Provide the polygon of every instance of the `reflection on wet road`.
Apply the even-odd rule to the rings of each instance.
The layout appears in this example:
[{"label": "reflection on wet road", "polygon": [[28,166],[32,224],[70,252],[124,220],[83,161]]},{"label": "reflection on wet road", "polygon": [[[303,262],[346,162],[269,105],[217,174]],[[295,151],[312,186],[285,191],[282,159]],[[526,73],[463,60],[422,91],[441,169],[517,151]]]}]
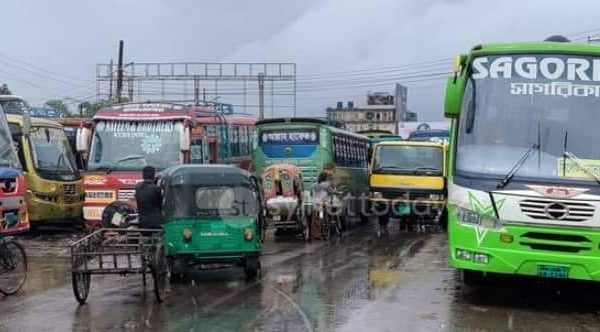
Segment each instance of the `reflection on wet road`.
[{"label": "reflection on wet road", "polygon": [[185,281],[171,285],[167,303],[156,304],[150,288],[143,290],[140,276],[118,277],[94,277],[88,304],[79,307],[72,295],[68,260],[58,257],[32,258],[27,286],[18,296],[0,299],[0,330],[15,331],[96,331],[100,330],[193,331],[339,331],[518,330],[600,330],[600,304],[598,287],[587,284],[558,285],[516,280],[494,282],[486,288],[466,289],[461,286],[457,273],[447,267],[445,235],[400,233],[395,230],[385,239],[375,239],[370,228],[358,228],[337,242],[305,244],[293,238],[267,243],[263,258],[263,274],[258,281],[245,282],[242,271],[234,270],[193,272]]}]

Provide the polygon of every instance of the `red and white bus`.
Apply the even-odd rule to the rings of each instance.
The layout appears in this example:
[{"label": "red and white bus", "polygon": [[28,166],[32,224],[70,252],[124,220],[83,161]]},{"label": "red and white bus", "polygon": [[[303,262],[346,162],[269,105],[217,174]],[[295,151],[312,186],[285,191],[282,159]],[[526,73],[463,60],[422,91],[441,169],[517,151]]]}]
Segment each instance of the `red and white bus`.
[{"label": "red and white bus", "polygon": [[84,203],[83,214],[86,228],[91,229],[97,228],[100,224],[105,207],[115,201],[125,202],[135,209],[134,193],[136,184],[141,181],[141,170],[147,165],[152,166],[159,172],[168,167],[181,164],[233,164],[249,170],[251,161],[251,134],[257,119],[251,116],[228,114],[216,111],[213,107],[204,107],[165,103],[128,103],[116,105],[99,110],[93,118],[91,127],[81,126],[77,132],[76,143],[77,152],[87,155],[86,169],[83,179],[86,198]]}]

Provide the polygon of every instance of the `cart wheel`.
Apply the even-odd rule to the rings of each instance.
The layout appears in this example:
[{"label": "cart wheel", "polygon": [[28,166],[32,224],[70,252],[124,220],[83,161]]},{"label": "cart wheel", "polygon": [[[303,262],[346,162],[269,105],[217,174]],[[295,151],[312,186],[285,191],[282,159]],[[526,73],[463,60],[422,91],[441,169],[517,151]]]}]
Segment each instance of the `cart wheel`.
[{"label": "cart wheel", "polygon": [[142,280],[143,286],[145,289],[147,285],[146,274],[146,273],[142,273]]},{"label": "cart wheel", "polygon": [[91,279],[91,275],[88,273],[84,273],[79,272],[75,273],[72,273],[72,284],[74,295],[76,299],[81,305],[85,304],[89,293]]},{"label": "cart wheel", "polygon": [[248,257],[246,260],[244,269],[246,278],[246,280],[251,280],[255,279],[258,275],[260,268],[260,262],[258,257]]},{"label": "cart wheel", "polygon": [[165,292],[167,284],[168,270],[167,261],[163,246],[159,244],[157,247],[152,268],[152,274],[154,282],[154,290],[156,298],[159,303],[163,302],[165,298]]}]

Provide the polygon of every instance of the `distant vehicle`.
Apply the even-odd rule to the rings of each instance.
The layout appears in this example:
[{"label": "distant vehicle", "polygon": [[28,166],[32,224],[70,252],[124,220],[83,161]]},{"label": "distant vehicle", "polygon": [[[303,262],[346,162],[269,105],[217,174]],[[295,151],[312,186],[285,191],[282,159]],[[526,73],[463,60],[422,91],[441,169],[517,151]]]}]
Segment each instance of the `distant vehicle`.
[{"label": "distant vehicle", "polygon": [[148,164],[156,168],[159,172],[169,167],[184,164],[231,164],[247,170],[250,166],[250,157],[251,149],[250,138],[256,119],[250,116],[221,113],[212,108],[168,103],[126,103],[103,108],[94,115],[90,129],[84,126],[78,129],[76,145],[78,152],[88,155],[84,181],[86,196],[83,211],[85,226],[89,229],[100,227],[103,219],[109,218],[109,214],[114,212],[113,206],[109,209],[105,208],[114,202],[124,202],[135,211],[134,195],[136,184],[142,181],[142,168]]},{"label": "distant vehicle", "polygon": [[304,187],[304,183],[302,182],[301,171],[298,166],[282,163],[280,164],[274,164],[266,168],[260,176],[266,207],[265,213],[268,224],[272,225],[276,230],[291,230],[302,234],[305,240],[309,240],[309,233],[308,222],[304,219],[306,217],[302,208]]},{"label": "distant vehicle", "polygon": [[393,132],[387,130],[377,129],[372,129],[370,130],[365,130],[357,132],[359,134],[366,136],[370,138],[374,138],[382,136],[386,136],[393,135]]},{"label": "distant vehicle", "polygon": [[411,141],[423,141],[442,142],[447,145],[449,141],[449,134],[450,136],[449,130],[437,129],[428,129],[426,130],[418,130],[414,131],[409,135],[408,140]]},{"label": "distant vehicle", "polygon": [[600,96],[600,47],[596,44],[565,42],[565,37],[553,37],[548,41],[536,42],[476,45],[467,53],[456,56],[454,72],[447,80],[444,116],[452,120],[452,155],[448,180],[449,192],[447,208],[449,217],[448,240],[450,265],[462,271],[465,283],[477,283],[488,274],[495,273],[557,279],[574,279],[600,282],[600,256],[598,250],[600,235],[600,145],[596,144],[600,139],[598,103]]},{"label": "distant vehicle", "polygon": [[228,165],[183,165],[169,168],[163,172],[160,185],[164,195],[163,211],[165,220],[164,231],[167,260],[171,266],[171,275],[175,278],[192,265],[209,269],[230,265],[243,267],[247,278],[251,279],[256,278],[260,270],[260,258],[265,228],[263,210],[264,203],[259,188],[257,179],[247,171]]},{"label": "distant vehicle", "polygon": [[346,208],[364,221],[368,218],[361,212],[362,198],[368,196],[368,165],[369,141],[368,137],[333,126],[327,120],[307,118],[278,118],[258,121],[256,125],[257,129],[252,139],[253,149],[253,173],[259,175],[270,165],[285,163],[295,165],[300,168],[305,190],[309,189],[325,166],[329,164],[335,165],[334,182],[335,188],[355,199],[345,200]]},{"label": "distant vehicle", "polygon": [[445,182],[446,168],[445,145],[433,142],[417,142],[404,141],[400,142],[383,142],[375,145],[372,160],[369,184],[372,208],[380,213],[379,218],[380,232],[386,232],[390,217],[398,217],[401,221],[401,227],[412,231],[416,226],[429,225],[433,223],[415,224],[420,219],[434,221],[440,226],[445,225],[445,207],[446,191]]}]

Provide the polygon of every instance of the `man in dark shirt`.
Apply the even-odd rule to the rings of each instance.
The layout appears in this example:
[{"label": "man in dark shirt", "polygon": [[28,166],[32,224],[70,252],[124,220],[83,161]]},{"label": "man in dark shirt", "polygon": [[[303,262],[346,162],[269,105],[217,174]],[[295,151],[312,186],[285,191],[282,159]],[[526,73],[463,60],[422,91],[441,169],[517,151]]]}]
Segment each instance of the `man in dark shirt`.
[{"label": "man in dark shirt", "polygon": [[161,191],[157,184],[154,182],[155,170],[152,166],[146,166],[143,170],[143,182],[138,183],[136,187],[135,197],[136,199],[138,211],[140,227],[143,228],[162,228],[162,210],[161,212],[162,202]]}]

